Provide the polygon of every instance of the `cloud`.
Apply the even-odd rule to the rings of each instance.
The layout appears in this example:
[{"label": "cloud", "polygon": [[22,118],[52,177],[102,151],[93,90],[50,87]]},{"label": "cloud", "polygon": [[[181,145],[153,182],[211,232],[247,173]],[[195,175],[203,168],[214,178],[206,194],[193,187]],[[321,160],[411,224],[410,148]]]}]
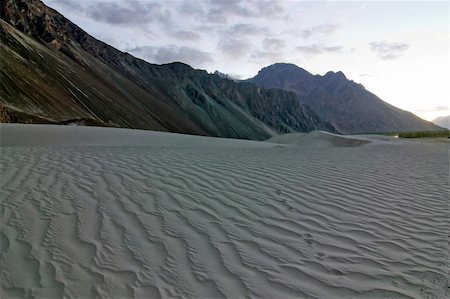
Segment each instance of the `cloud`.
[{"label": "cloud", "polygon": [[148,46],[140,46],[129,49],[126,51],[132,54],[143,58],[151,62],[160,64],[164,63],[177,62],[182,62],[190,64],[195,67],[201,67],[215,62],[211,54],[197,49],[184,46],[169,45],[169,46],[158,47]]},{"label": "cloud", "polygon": [[270,64],[280,61],[284,60],[283,50],[287,43],[283,40],[275,38],[270,38],[266,37],[261,42],[262,48],[256,49],[248,49],[248,53],[250,53],[248,56],[250,62],[261,65]]},{"label": "cloud", "polygon": [[100,22],[105,22],[111,24],[118,24],[123,25],[130,24],[149,23],[167,17],[169,10],[175,15],[182,15],[183,18],[188,17],[194,17],[199,21],[206,21],[209,23],[225,23],[230,16],[237,16],[248,17],[252,16],[255,12],[250,3],[242,0],[204,0],[194,1],[190,0],[180,1],[159,1],[119,0],[110,1],[106,0],[88,0],[84,1],[74,0],[48,0],[44,2],[51,4],[55,4],[69,8],[77,9],[76,13],[85,15],[85,16]]},{"label": "cloud", "polygon": [[266,34],[268,30],[268,29],[264,27],[260,27],[250,24],[234,24],[230,29],[226,31],[226,35],[227,34],[235,38],[239,37],[252,36]]},{"label": "cloud", "polygon": [[95,21],[115,25],[125,26],[128,25],[144,25],[156,21],[165,24],[169,23],[171,19],[171,13],[159,2],[150,2],[131,0],[103,1],[86,1],[64,0],[48,0],[48,4],[66,8],[74,11],[74,13],[91,19]]},{"label": "cloud", "polygon": [[224,54],[230,58],[238,59],[241,58],[247,54],[252,47],[251,43],[248,41],[243,39],[227,38],[222,38],[222,39],[219,43],[218,47],[221,51]]},{"label": "cloud", "polygon": [[210,0],[209,3],[211,5],[210,12],[215,13],[219,10],[223,15],[227,16],[236,15],[234,16],[249,17],[257,18],[264,17],[272,17],[280,14],[284,12],[283,6],[277,1],[270,0],[266,1],[254,0],[249,1],[247,0]]},{"label": "cloud", "polygon": [[201,35],[193,31],[185,30],[179,30],[171,33],[172,36],[180,40],[195,41],[201,40]]},{"label": "cloud", "polygon": [[185,0],[180,6],[179,12],[182,14],[192,16],[193,14],[205,22],[216,24],[226,24],[230,18],[236,17],[243,18],[271,18],[285,14],[285,10],[279,1],[243,0],[209,0],[189,1]]},{"label": "cloud", "polygon": [[373,74],[366,73],[363,73],[359,74],[359,77],[373,77]]},{"label": "cloud", "polygon": [[345,49],[344,47],[340,46],[326,46],[319,44],[311,44],[313,45],[305,46],[299,46],[295,48],[298,51],[305,54],[314,55],[328,53],[348,53],[353,51],[355,49]]},{"label": "cloud", "polygon": [[244,5],[241,0],[229,0],[225,1],[221,0],[211,0],[206,3],[207,6],[209,6],[206,12],[206,20],[213,22],[215,21],[222,22],[226,21],[229,16],[251,17],[252,11]]},{"label": "cloud", "polygon": [[402,56],[403,56],[404,52],[410,48],[409,44],[397,42],[378,41],[374,41],[369,44],[371,50],[377,54],[381,59],[386,60],[390,60],[398,58]]},{"label": "cloud", "polygon": [[256,1],[253,1],[254,6],[253,11],[253,17],[266,17],[270,18],[278,16],[281,16],[286,17],[286,11],[282,4],[281,5],[281,1],[272,0],[266,1],[260,1],[254,0]]},{"label": "cloud", "polygon": [[331,34],[335,32],[339,27],[338,25],[334,24],[327,24],[323,25],[317,26],[307,28],[301,31],[301,37],[306,38],[312,37],[318,35],[326,36]]},{"label": "cloud", "polygon": [[450,109],[450,107],[448,106],[436,106],[436,107],[429,109],[423,109],[415,110],[418,112],[434,112],[449,111]]},{"label": "cloud", "polygon": [[56,2],[60,5],[66,7],[70,9],[79,10],[83,10],[82,6],[79,3],[79,2],[71,0],[50,0],[52,1],[48,1],[49,6],[50,5],[52,5]]},{"label": "cloud", "polygon": [[270,61],[274,62],[279,60],[282,59],[283,56],[281,52],[273,51],[265,51],[255,50],[250,56],[250,60],[254,61],[255,62],[261,62]]},{"label": "cloud", "polygon": [[204,7],[205,7],[204,3],[205,2],[184,0],[180,5],[175,7],[175,8],[179,14],[186,16],[197,16],[195,17],[203,16],[205,13]]},{"label": "cloud", "polygon": [[260,70],[261,66],[265,66],[273,64],[281,61],[285,61],[285,57],[284,57],[282,52],[272,51],[268,51],[254,50],[249,56],[247,60],[250,64],[251,63],[259,68]]},{"label": "cloud", "polygon": [[257,46],[257,40],[263,39],[268,33],[269,35],[268,28],[246,23],[240,23],[233,25],[228,29],[222,32],[219,31],[219,39],[217,48],[225,55],[229,58],[239,59],[250,54]]},{"label": "cloud", "polygon": [[87,16],[97,21],[104,22],[116,25],[135,25],[148,23],[156,19],[160,20],[164,17],[168,18],[171,15],[166,11],[161,10],[161,4],[154,2],[146,2],[130,0],[123,3],[127,5],[121,5],[116,2],[94,2],[94,4],[89,5],[86,11]]},{"label": "cloud", "polygon": [[435,109],[437,111],[443,111],[450,110],[450,108],[447,106],[436,106]]},{"label": "cloud", "polygon": [[287,43],[283,40],[274,38],[265,38],[262,43],[265,50],[272,51],[278,51],[284,48],[286,44]]}]

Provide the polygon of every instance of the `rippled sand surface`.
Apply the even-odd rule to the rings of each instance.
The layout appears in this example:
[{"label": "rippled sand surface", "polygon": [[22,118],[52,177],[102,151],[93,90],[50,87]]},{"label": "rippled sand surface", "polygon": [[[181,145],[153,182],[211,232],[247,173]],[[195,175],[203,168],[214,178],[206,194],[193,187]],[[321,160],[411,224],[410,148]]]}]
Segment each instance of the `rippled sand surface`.
[{"label": "rippled sand surface", "polygon": [[[174,297],[199,298],[447,298],[449,266],[449,144],[444,140],[389,140],[368,142],[350,142],[348,147],[325,140],[317,133],[296,138],[310,138],[322,146],[304,146],[256,142],[110,129],[1,125],[0,130],[0,189],[0,298],[95,298],[161,298]],[[139,134],[136,138],[122,143],[121,134]],[[71,142],[76,130],[80,130],[79,143]],[[104,131],[111,135],[108,145],[103,142]],[[67,140],[58,146],[63,134]]]}]

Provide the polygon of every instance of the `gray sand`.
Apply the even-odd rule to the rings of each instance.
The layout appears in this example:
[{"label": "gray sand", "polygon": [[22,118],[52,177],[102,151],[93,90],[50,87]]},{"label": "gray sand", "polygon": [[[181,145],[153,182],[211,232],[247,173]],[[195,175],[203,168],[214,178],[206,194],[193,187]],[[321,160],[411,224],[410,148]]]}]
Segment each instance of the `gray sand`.
[{"label": "gray sand", "polygon": [[449,175],[448,142],[388,139],[361,143],[347,140],[332,140],[320,132],[284,138],[282,147],[270,142],[258,142],[118,129],[21,125],[0,125],[0,288],[0,298],[30,297],[41,298],[61,297],[80,298],[156,298],[160,297],[223,298],[265,297],[270,298],[448,298],[449,246]]}]

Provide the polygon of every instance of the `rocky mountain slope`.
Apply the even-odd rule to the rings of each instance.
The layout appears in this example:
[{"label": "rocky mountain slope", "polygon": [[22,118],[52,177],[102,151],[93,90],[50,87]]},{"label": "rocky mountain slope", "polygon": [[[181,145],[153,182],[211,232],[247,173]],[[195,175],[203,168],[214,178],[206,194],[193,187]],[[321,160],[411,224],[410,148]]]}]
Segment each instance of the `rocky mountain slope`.
[{"label": "rocky mountain slope", "polygon": [[0,53],[1,78],[0,83],[0,122],[75,123],[148,129],[203,135],[255,139],[265,139],[277,133],[302,132],[319,129],[335,132],[335,127],[324,121],[306,106],[300,103],[295,93],[281,90],[266,90],[249,83],[237,83],[179,63],[160,65],[151,64],[120,51],[92,37],[54,10],[37,0],[5,0],[0,3],[1,18],[0,23],[1,42]]},{"label": "rocky mountain slope", "polygon": [[444,128],[450,129],[450,115],[446,116],[439,117],[437,118],[432,121],[433,123]]},{"label": "rocky mountain slope", "polygon": [[323,76],[311,74],[298,66],[291,64],[280,63],[263,68],[255,77],[246,81],[264,88],[276,88],[295,92],[301,101],[306,104],[322,118],[332,123],[341,133],[357,133],[393,131],[436,130],[443,129],[418,117],[411,113],[395,107],[385,102],[367,90],[361,85],[347,79],[342,72],[329,72]]}]

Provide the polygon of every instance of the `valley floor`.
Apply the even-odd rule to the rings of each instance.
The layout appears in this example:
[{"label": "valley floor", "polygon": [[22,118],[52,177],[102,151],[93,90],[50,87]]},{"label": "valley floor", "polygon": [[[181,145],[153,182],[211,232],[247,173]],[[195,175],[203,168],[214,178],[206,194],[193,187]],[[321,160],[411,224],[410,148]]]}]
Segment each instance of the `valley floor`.
[{"label": "valley floor", "polygon": [[449,143],[445,140],[411,140],[365,137],[371,143],[336,141],[338,137],[317,132],[291,137],[302,141],[293,145],[285,140],[281,144],[118,129],[14,125],[0,125],[0,297],[71,298],[157,298],[161,297],[224,298],[262,297],[267,298],[446,298],[449,294]]}]

